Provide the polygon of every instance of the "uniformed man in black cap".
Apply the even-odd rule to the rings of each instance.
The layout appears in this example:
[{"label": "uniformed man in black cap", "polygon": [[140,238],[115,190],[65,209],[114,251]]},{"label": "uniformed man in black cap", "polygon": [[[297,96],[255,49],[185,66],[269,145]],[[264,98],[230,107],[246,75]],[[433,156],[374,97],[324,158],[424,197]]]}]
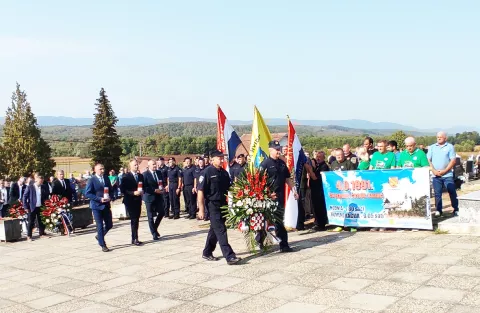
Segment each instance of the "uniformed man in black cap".
[{"label": "uniformed man in black cap", "polygon": [[208,154],[204,154],[203,158],[204,160],[204,164],[205,168],[209,167],[211,165],[210,162],[209,156]]},{"label": "uniformed man in black cap", "polygon": [[224,154],[217,150],[212,152],[212,165],[205,169],[204,173],[200,176],[198,185],[199,215],[200,220],[204,218],[205,206],[204,198],[208,200],[208,206],[210,213],[210,227],[202,257],[209,261],[216,261],[219,259],[213,256],[213,252],[218,241],[223,255],[229,265],[237,264],[241,259],[236,257],[236,255],[228,242],[227,231],[225,223],[226,219],[223,216],[221,208],[227,205],[227,195],[231,182],[228,172],[222,166]]},{"label": "uniformed man in black cap", "polygon": [[232,181],[236,181],[235,180],[240,174],[244,172],[246,163],[245,155],[243,154],[239,154],[236,159],[236,161],[230,168],[230,174]]},{"label": "uniformed man in black cap", "polygon": [[181,169],[176,165],[176,161],[174,157],[170,157],[169,160],[169,165],[167,175],[167,183],[169,195],[170,204],[171,204],[172,215],[168,215],[170,219],[180,219],[180,195],[182,188],[182,180],[183,174]]},{"label": "uniformed man in black cap", "polygon": [[183,170],[183,192],[185,204],[185,208],[188,214],[187,219],[196,219],[196,194],[194,191],[194,179],[195,167],[191,163],[191,158],[186,156],[185,161],[185,166]]},{"label": "uniformed man in black cap", "polygon": [[[205,170],[205,165],[204,158],[200,156],[198,163],[198,165],[195,170],[194,175],[194,193],[197,194],[197,209],[198,207],[198,190],[199,180],[200,176],[202,176]],[[209,213],[208,208],[205,204],[205,211],[203,220],[208,222],[209,218]]]},{"label": "uniformed man in black cap", "polygon": [[[163,157],[159,157],[157,161],[157,171],[161,172],[162,178],[163,176],[163,181],[164,187],[166,187],[168,174],[168,167],[165,163],[165,161]],[[163,204],[164,212],[165,212],[164,217],[168,218],[169,216],[170,207],[169,194],[168,189],[166,189],[164,193],[161,196],[163,200]]]},{"label": "uniformed man in black cap", "polygon": [[280,214],[280,220],[277,220],[275,224],[277,237],[281,240],[280,244],[280,252],[293,252],[292,248],[288,245],[288,235],[283,223],[285,203],[285,182],[293,190],[295,199],[299,198],[292,180],[290,176],[290,172],[285,162],[279,158],[280,156],[281,146],[278,140],[274,140],[269,143],[269,157],[263,160],[260,165],[260,169],[266,171],[269,182],[273,184],[272,189],[272,196],[278,203]]}]

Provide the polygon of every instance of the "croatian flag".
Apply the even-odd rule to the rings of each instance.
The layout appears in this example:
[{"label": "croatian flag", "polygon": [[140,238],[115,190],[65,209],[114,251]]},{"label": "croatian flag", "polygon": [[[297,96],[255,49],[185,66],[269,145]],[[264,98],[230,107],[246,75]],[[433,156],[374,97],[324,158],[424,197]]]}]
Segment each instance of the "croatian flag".
[{"label": "croatian flag", "polygon": [[229,164],[235,160],[235,156],[237,148],[241,144],[241,140],[233,128],[227,120],[225,115],[218,104],[217,106],[217,149],[222,152],[228,156],[228,162],[224,162],[224,167],[229,173]]},{"label": "croatian flag", "polygon": [[[307,159],[302,148],[300,141],[289,118],[288,121],[288,132],[287,155],[287,165],[289,169],[294,175],[295,185],[298,193],[304,166],[307,161]],[[286,184],[285,201],[285,212],[284,223],[286,227],[296,228],[298,217],[298,201],[294,197],[293,191]]]}]

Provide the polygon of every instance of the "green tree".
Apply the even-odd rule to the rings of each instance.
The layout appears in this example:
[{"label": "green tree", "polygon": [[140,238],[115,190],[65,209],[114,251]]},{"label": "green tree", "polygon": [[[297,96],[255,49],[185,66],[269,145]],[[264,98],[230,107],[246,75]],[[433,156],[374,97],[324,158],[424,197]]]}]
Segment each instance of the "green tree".
[{"label": "green tree", "polygon": [[20,90],[20,86],[17,82],[16,90],[13,93],[11,100],[11,106],[7,109],[3,131],[4,138],[1,153],[1,161],[4,174],[14,179],[23,176],[31,175],[34,171],[46,176],[52,174],[55,163],[51,157],[52,153],[50,146],[41,136],[41,132],[37,124],[37,120],[33,113],[25,91]]},{"label": "green tree", "polygon": [[91,146],[92,164],[101,163],[105,166],[106,171],[113,169],[118,171],[121,165],[122,148],[120,138],[115,127],[118,120],[115,115],[109,100],[103,87],[100,91],[100,96],[95,104],[97,112],[94,114],[93,133]]},{"label": "green tree", "polygon": [[398,144],[398,149],[403,149],[405,148],[405,144],[404,142],[407,137],[407,135],[402,131],[397,131],[391,135],[391,140],[395,140]]}]

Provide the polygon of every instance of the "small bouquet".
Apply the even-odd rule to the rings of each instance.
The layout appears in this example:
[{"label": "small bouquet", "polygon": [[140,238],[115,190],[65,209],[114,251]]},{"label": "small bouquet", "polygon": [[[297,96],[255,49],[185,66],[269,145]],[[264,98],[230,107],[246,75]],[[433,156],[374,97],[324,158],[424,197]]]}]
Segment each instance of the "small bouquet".
[{"label": "small bouquet", "polygon": [[251,252],[255,253],[255,246],[257,245],[263,250],[268,250],[272,243],[271,237],[276,241],[279,241],[274,234],[276,221],[282,217],[278,211],[278,202],[272,199],[270,189],[272,184],[268,182],[267,177],[265,172],[258,169],[254,168],[252,169],[246,169],[244,173],[240,175],[232,186],[229,193],[231,205],[224,208],[228,226],[237,228],[244,233],[247,246]]},{"label": "small bouquet", "polygon": [[71,205],[65,197],[61,199],[56,195],[53,195],[50,200],[47,200],[41,210],[41,215],[42,221],[47,229],[53,232],[68,235],[73,232],[72,219],[72,214],[70,213]]},{"label": "small bouquet", "polygon": [[18,200],[10,207],[9,212],[9,217],[13,218],[24,219],[26,220],[27,214],[26,210],[25,210],[21,201],[19,200]]}]

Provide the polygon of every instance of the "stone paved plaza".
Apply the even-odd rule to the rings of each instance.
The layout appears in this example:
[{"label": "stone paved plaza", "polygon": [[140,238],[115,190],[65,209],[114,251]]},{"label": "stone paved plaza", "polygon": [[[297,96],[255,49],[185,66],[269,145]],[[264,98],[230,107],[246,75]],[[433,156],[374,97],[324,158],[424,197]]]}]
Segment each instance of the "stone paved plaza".
[{"label": "stone paved plaza", "polygon": [[[103,254],[95,241],[92,227],[73,236],[0,244],[0,312],[86,312],[230,312],[289,312],[293,313],[324,312],[350,312],[354,313],[373,312],[405,313],[410,312],[469,312],[480,312],[480,237],[465,237],[425,232],[399,232],[383,233],[362,231],[355,234],[301,232],[289,233],[295,253],[281,254],[275,251],[263,256],[251,256],[246,251],[242,236],[238,231],[229,231],[230,243],[244,261],[241,265],[228,266],[223,258],[218,262],[205,262],[200,256],[208,230],[197,221],[181,220],[165,220],[160,227],[162,241],[152,242],[147,230],[148,226],[144,219],[140,226],[140,239],[146,241],[143,247],[129,246],[129,221],[117,222],[105,240],[113,251]],[[215,255],[221,255],[218,248]]]}]

